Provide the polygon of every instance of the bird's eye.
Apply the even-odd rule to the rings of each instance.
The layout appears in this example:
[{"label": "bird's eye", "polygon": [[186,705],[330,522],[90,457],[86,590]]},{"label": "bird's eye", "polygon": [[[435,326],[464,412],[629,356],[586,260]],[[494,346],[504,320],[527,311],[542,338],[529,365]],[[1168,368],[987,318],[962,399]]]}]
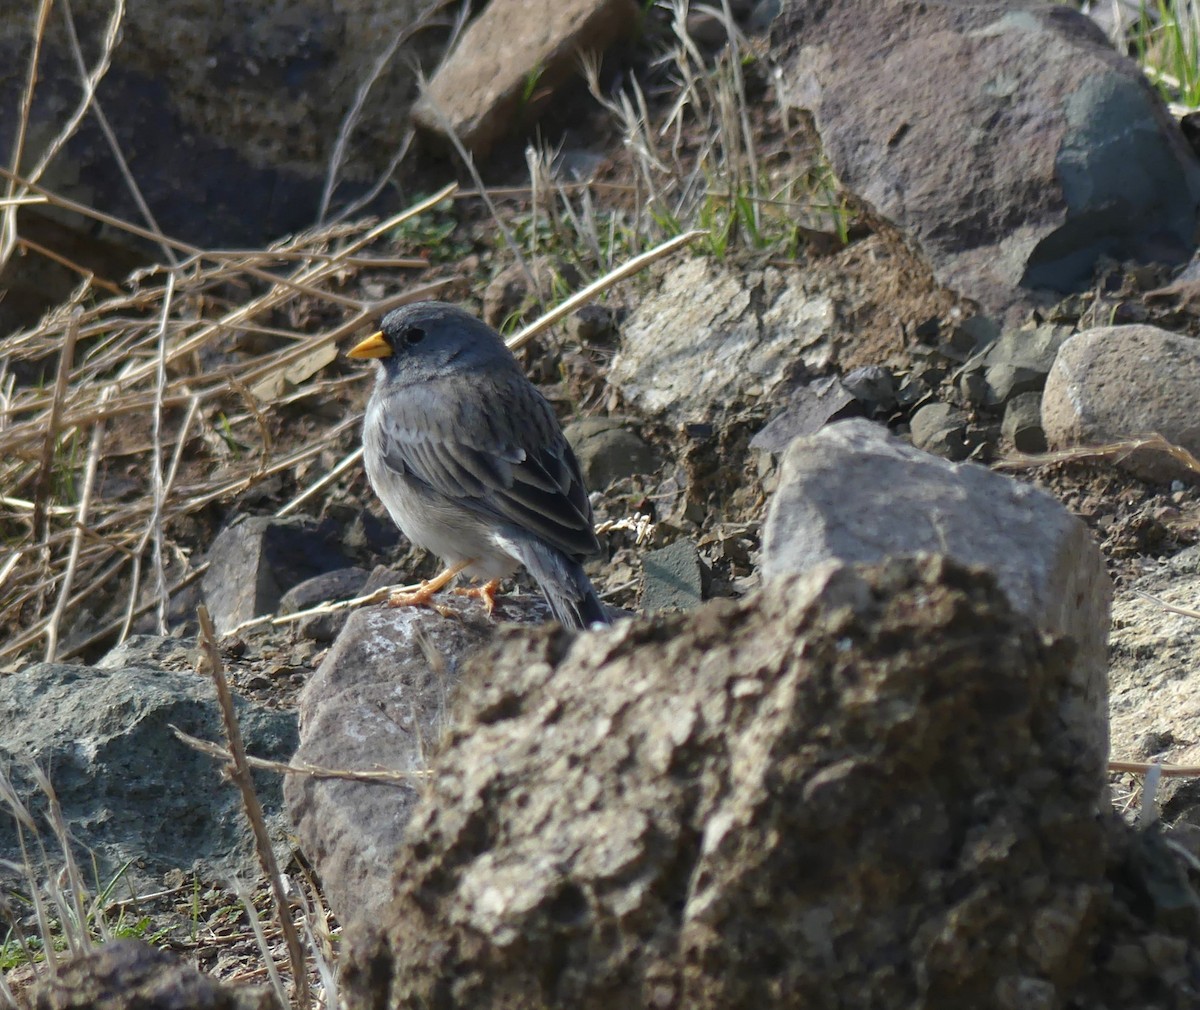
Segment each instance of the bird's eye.
[{"label": "bird's eye", "polygon": [[421,342],[425,336],[425,331],[418,327],[413,327],[409,326],[401,333],[401,338],[406,346],[413,346]]}]

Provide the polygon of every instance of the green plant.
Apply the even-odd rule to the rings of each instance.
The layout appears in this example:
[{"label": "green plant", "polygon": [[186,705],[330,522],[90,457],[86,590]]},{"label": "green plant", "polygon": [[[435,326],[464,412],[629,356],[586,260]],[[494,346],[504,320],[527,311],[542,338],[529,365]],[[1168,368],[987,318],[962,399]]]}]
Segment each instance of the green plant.
[{"label": "green plant", "polygon": [[1143,3],[1139,15],[1131,25],[1125,45],[1136,53],[1139,63],[1166,100],[1192,108],[1200,106],[1200,10],[1195,3],[1182,0],[1156,0],[1152,3]]}]

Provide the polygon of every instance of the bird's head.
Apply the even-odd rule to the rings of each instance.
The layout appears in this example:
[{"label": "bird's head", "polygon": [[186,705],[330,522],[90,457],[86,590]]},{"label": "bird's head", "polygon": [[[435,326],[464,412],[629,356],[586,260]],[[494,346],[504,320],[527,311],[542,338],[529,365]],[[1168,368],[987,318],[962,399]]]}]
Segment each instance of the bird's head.
[{"label": "bird's head", "polygon": [[381,367],[381,377],[420,382],[452,372],[458,373],[500,367],[513,362],[512,356],[497,333],[480,320],[461,309],[445,303],[426,300],[394,310],[383,318],[381,329],[355,345],[347,354],[351,358],[376,359]]}]

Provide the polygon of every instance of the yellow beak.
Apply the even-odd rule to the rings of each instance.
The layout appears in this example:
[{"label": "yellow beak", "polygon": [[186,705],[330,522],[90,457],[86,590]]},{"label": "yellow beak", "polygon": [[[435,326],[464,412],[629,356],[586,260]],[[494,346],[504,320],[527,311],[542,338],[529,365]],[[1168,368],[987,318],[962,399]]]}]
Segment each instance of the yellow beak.
[{"label": "yellow beak", "polygon": [[347,352],[348,357],[357,359],[376,358],[383,358],[391,356],[393,352],[381,330],[362,340]]}]

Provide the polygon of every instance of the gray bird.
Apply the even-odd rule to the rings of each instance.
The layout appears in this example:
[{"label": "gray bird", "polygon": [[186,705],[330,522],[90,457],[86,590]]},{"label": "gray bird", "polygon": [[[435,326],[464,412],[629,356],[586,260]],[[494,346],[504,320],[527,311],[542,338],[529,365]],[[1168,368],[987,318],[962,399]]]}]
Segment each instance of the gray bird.
[{"label": "gray bird", "polygon": [[366,472],[375,491],[407,538],[439,556],[449,568],[415,593],[393,596],[392,604],[425,603],[459,572],[488,582],[479,593],[490,606],[498,581],[523,565],[536,580],[555,617],[566,627],[583,628],[610,620],[580,562],[599,551],[589,499],[576,460],[549,404],[530,382],[498,333],[466,312],[448,304],[429,301],[398,308],[383,319],[382,329],[351,348],[349,357],[377,359],[377,380],[365,413],[363,438]]}]

